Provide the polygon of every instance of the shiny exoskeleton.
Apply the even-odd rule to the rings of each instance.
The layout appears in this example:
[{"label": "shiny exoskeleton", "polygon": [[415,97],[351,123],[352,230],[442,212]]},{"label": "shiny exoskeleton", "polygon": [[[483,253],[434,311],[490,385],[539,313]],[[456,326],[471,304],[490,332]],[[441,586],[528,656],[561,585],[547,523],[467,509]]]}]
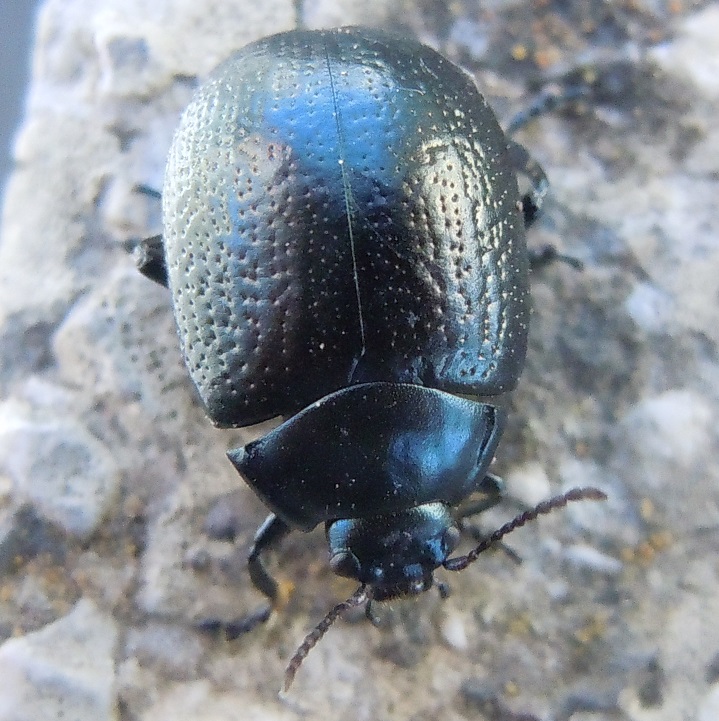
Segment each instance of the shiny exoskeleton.
[{"label": "shiny exoskeleton", "polygon": [[[427,590],[438,565],[454,568],[449,557],[458,540],[456,507],[477,490],[497,495],[498,487],[487,471],[503,430],[503,413],[494,400],[516,385],[525,360],[529,311],[525,225],[535,217],[547,186],[544,175],[523,149],[508,139],[470,78],[438,53],[414,41],[359,27],[325,31],[296,31],[273,36],[247,46],[219,68],[199,90],[183,116],[171,148],[162,195],[164,235],[146,240],[140,249],[140,269],[169,288],[186,363],[211,419],[220,427],[243,426],[281,415],[289,419],[264,437],[228,454],[232,463],[273,512],[258,533],[249,559],[253,583],[273,601],[279,593],[260,556],[292,529],[309,530],[324,522],[334,571],[360,580],[364,595],[378,600]],[[516,182],[519,169],[533,181],[532,191],[522,199]]]}]

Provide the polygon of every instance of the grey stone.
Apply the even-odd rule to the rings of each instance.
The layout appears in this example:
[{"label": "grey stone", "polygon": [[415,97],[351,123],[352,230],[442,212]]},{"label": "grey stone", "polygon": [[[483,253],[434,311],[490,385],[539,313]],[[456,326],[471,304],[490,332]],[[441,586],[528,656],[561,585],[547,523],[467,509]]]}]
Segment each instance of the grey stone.
[{"label": "grey stone", "polygon": [[719,8],[711,5],[686,20],[681,26],[676,38],[653,49],[652,55],[663,67],[668,72],[681,77],[686,81],[694,85],[706,96],[713,99],[719,99],[719,56],[714,52],[717,35],[719,31]]},{"label": "grey stone", "polygon": [[382,0],[371,0],[361,3],[354,2],[350,0],[318,0],[310,3],[304,3],[302,7],[302,20],[308,28],[324,28],[348,25],[373,24],[381,28],[390,18],[394,14],[392,4]]},{"label": "grey stone", "polygon": [[[714,717],[716,678],[708,677],[717,652],[716,532],[719,508],[716,456],[719,407],[719,223],[717,216],[719,137],[716,127],[718,17],[715,4],[697,9],[643,0],[630,11],[616,4],[610,21],[600,3],[583,3],[579,19],[558,5],[496,0],[481,5],[380,0],[367,3],[277,0],[253,5],[232,0],[47,0],[40,13],[27,115],[15,148],[17,167],[7,186],[0,247],[0,593],[4,634],[55,618],[65,598],[56,584],[86,598],[67,618],[0,647],[0,719],[85,718],[116,718],[116,688],[126,716],[138,719],[290,719],[308,712],[318,718],[474,718],[479,712],[538,718],[661,720]],[[266,511],[225,460],[225,449],[243,444],[263,429],[219,431],[208,422],[183,368],[166,291],[135,274],[129,250],[137,239],[159,232],[160,204],[136,186],[161,187],[166,153],[180,113],[198,82],[221,60],[250,40],[301,23],[314,27],[359,21],[415,34],[466,66],[504,119],[527,104],[529,79],[607,58],[625,63],[627,86],[600,102],[542,117],[521,131],[521,139],[542,162],[553,184],[545,214],[528,237],[534,247],[548,242],[586,261],[581,274],[560,264],[535,273],[528,368],[511,401],[508,427],[492,470],[506,478],[510,501],[476,520],[488,532],[525,505],[574,485],[597,484],[611,496],[605,504],[574,504],[507,539],[523,560],[518,566],[504,553],[488,553],[461,574],[438,573],[453,589],[445,602],[431,594],[382,610],[383,628],[356,622],[362,610],[338,623],[308,658],[289,697],[278,703],[277,691],[288,655],[325,612],[354,589],[328,572],[323,532],[290,536],[270,563],[295,592],[268,625],[230,643],[192,628],[199,620],[234,621],[264,602],[249,582],[244,555]],[[59,685],[50,687],[41,669],[49,669]]]},{"label": "grey stone", "polygon": [[290,708],[284,708],[276,702],[259,702],[251,700],[246,693],[229,690],[217,690],[208,681],[201,680],[190,683],[184,683],[171,686],[158,693],[150,706],[138,715],[139,721],[155,721],[159,719],[172,719],[176,721],[194,721],[199,718],[213,719],[211,721],[236,721],[239,715],[245,721],[288,721],[298,718],[298,713]]},{"label": "grey stone", "polygon": [[120,479],[117,465],[106,447],[79,425],[65,421],[36,422],[19,419],[6,419],[0,428],[0,464],[13,480],[17,501],[31,503],[37,512],[61,526],[68,533],[85,539],[94,532],[105,517],[118,494]]},{"label": "grey stone", "polygon": [[460,614],[448,614],[441,626],[441,632],[444,642],[450,647],[461,652],[466,651],[469,646],[465,619]]},{"label": "grey stone", "polygon": [[127,657],[136,659],[140,665],[154,668],[167,678],[178,680],[190,680],[198,675],[200,661],[204,651],[203,645],[197,633],[193,633],[189,628],[151,622],[144,626],[130,629],[126,640],[125,651]]},{"label": "grey stone", "polygon": [[709,689],[706,695],[702,700],[697,715],[697,721],[713,721],[719,717],[719,684],[713,684]]},{"label": "grey stone", "polygon": [[116,624],[89,601],[81,601],[67,616],[34,633],[6,641],[0,648],[0,720],[5,721],[33,721],[62,718],[78,721],[114,721],[118,716],[114,685],[114,656],[117,639]]},{"label": "grey stone", "polygon": [[583,568],[593,572],[613,576],[619,574],[623,568],[622,562],[618,559],[602,553],[595,548],[591,546],[575,544],[567,548],[564,555],[567,560],[573,565],[579,568]]},{"label": "grey stone", "polygon": [[515,498],[529,507],[534,505],[547,498],[552,494],[551,487],[546,471],[538,462],[530,462],[520,466],[516,466],[507,473],[505,479],[508,492]]},{"label": "grey stone", "polygon": [[620,700],[622,709],[631,721],[663,720],[700,718],[700,714],[714,703],[712,689],[702,681],[719,645],[719,626],[716,622],[719,612],[719,579],[715,563],[709,559],[697,559],[686,566],[679,575],[684,588],[672,589],[672,602],[661,611],[661,631],[657,634],[658,648],[658,664],[662,670],[661,700],[658,704],[649,702],[642,692],[643,685],[629,683],[621,693]]},{"label": "grey stone", "polygon": [[186,408],[192,404],[190,385],[179,353],[176,331],[169,311],[167,294],[160,287],[148,282],[134,269],[129,256],[123,266],[108,274],[97,288],[73,305],[54,336],[53,349],[61,378],[67,383],[99,398],[114,397],[120,402],[139,401],[145,412],[149,414],[168,431],[180,432],[176,426],[182,423]]},{"label": "grey stone", "polygon": [[[615,466],[622,469],[626,480],[636,492],[652,499],[655,505],[663,511],[676,529],[706,528],[719,524],[719,474],[714,466],[706,464],[706,449],[719,442],[715,413],[707,398],[690,389],[676,389],[643,400],[631,409],[621,420],[615,436]],[[695,513],[687,513],[687,508],[693,508]]]},{"label": "grey stone", "polygon": [[46,554],[54,559],[55,563],[62,564],[65,559],[65,540],[59,529],[38,516],[34,509],[28,505],[23,505],[16,509],[0,512],[0,575],[9,573],[18,564],[34,558],[40,554]]}]

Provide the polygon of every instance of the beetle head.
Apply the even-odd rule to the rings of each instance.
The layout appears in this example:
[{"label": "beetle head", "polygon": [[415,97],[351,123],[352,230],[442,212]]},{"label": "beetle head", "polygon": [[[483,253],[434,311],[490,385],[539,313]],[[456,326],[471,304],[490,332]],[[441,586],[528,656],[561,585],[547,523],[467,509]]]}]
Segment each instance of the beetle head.
[{"label": "beetle head", "polygon": [[283,690],[287,691],[306,656],[343,612],[371,600],[381,600],[422,592],[432,586],[432,571],[440,565],[451,571],[460,571],[476,561],[483,552],[520,527],[571,502],[583,500],[606,500],[606,493],[596,488],[575,488],[542,502],[513,518],[488,536],[466,555],[448,558],[458,541],[459,533],[447,506],[441,503],[428,503],[406,511],[365,520],[352,519],[328,522],[327,531],[332,556],[331,563],[336,573],[356,578],[362,583],[351,597],[333,607],[304,639],[287,666]]},{"label": "beetle head", "polygon": [[420,593],[429,589],[433,583],[433,571],[445,561],[459,541],[459,533],[448,507],[444,503],[433,502],[403,511],[365,519],[345,519],[328,522],[326,530],[330,549],[330,565],[338,575],[354,578],[367,587],[372,598],[378,601]]}]

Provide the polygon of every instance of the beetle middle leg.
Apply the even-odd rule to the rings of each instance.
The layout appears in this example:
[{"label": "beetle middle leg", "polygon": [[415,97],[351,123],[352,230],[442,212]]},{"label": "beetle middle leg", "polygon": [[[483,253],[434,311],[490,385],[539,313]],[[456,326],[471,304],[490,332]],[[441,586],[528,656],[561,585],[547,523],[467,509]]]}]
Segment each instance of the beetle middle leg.
[{"label": "beetle middle leg", "polygon": [[562,81],[548,84],[533,100],[529,106],[514,115],[506,130],[507,135],[512,135],[531,121],[539,116],[550,113],[567,106],[580,100],[588,99],[591,95],[591,90],[585,79],[573,78],[568,77]]},{"label": "beetle middle leg", "polygon": [[[137,268],[145,277],[165,287],[168,287],[168,274],[162,235],[155,235],[139,241],[132,241],[128,249],[132,252]],[[134,186],[134,191],[155,200],[161,200],[161,193],[147,184],[138,184]]]}]

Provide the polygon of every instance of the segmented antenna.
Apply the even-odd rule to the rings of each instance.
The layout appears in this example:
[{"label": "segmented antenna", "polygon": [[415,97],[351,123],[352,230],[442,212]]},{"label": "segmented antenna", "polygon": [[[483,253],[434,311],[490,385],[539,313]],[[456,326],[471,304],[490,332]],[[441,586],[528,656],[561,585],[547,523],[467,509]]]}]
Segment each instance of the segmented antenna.
[{"label": "segmented antenna", "polygon": [[[607,496],[603,491],[593,487],[571,489],[565,493],[551,498],[520,514],[498,529],[467,554],[446,560],[443,565],[446,569],[459,572],[475,561],[481,554],[508,534],[541,516],[566,506],[570,502],[585,500],[606,500]],[[298,670],[309,653],[323,637],[341,614],[370,600],[372,596],[372,588],[362,583],[351,597],[333,607],[305,638],[290,660],[286,669],[282,692],[287,692],[291,686]]]},{"label": "segmented antenna", "polygon": [[365,584],[362,584],[351,597],[332,608],[326,615],[305,638],[289,662],[285,672],[283,691],[287,692],[292,684],[298,670],[311,650],[322,638],[341,614],[345,611],[360,605],[369,599],[369,592]]},{"label": "segmented antenna", "polygon": [[593,487],[586,488],[573,488],[565,493],[551,498],[520,514],[495,531],[485,539],[475,548],[465,555],[448,559],[443,563],[443,567],[452,571],[458,571],[462,570],[475,561],[481,554],[508,534],[541,516],[565,506],[570,502],[585,500],[607,500],[607,495],[602,491]]}]

